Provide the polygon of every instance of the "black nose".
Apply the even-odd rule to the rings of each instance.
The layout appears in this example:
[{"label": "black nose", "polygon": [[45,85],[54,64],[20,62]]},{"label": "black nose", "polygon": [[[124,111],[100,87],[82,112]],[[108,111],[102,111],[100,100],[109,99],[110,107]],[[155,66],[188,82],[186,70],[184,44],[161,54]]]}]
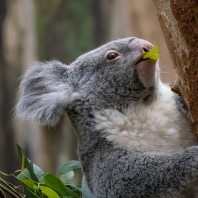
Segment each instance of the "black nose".
[{"label": "black nose", "polygon": [[153,44],[152,44],[149,42],[145,40],[136,38],[134,39],[131,41],[130,41],[129,45],[131,49],[137,50],[137,49],[143,52],[144,53],[149,51],[154,47]]}]

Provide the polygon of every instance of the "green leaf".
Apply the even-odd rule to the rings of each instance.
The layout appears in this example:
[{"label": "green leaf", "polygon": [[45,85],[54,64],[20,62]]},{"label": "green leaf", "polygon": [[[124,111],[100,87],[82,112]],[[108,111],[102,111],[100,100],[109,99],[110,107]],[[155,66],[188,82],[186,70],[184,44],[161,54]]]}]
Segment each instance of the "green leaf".
[{"label": "green leaf", "polygon": [[[31,185],[35,183],[34,182],[32,178],[31,177],[29,170],[26,167],[17,177],[17,179],[24,183],[25,184],[30,188],[33,186]],[[44,172],[37,166],[34,163],[33,165],[33,169],[36,176],[38,178],[39,182],[41,182],[44,176]]]},{"label": "green leaf", "polygon": [[75,192],[80,196],[82,195],[82,190],[79,188],[71,184],[68,184],[67,187],[71,189],[71,190]]},{"label": "green leaf", "polygon": [[68,196],[65,198],[80,198],[82,197],[76,196]]},{"label": "green leaf", "polygon": [[32,181],[29,171],[26,167],[17,177],[18,181],[19,180],[31,189],[35,189],[33,187],[34,183],[35,185],[34,181]]},{"label": "green leaf", "polygon": [[63,196],[60,198],[82,198],[82,196]]},{"label": "green leaf", "polygon": [[77,187],[80,189],[82,189],[82,184],[78,184]]},{"label": "green leaf", "polygon": [[34,180],[35,182],[39,182],[39,181],[36,175],[35,175],[33,167],[33,163],[30,161],[29,160],[29,165],[27,167],[28,171],[29,169],[30,175],[33,181]]},{"label": "green leaf", "polygon": [[33,164],[33,170],[36,176],[39,181],[40,182],[41,182],[45,174],[43,170],[38,167],[37,165]]},{"label": "green leaf", "polygon": [[155,42],[154,45],[154,46],[152,50],[148,52],[144,53],[144,54],[142,58],[143,59],[148,59],[146,58],[151,59],[157,61],[159,57],[159,50],[157,45],[156,44]]},{"label": "green leaf", "polygon": [[81,167],[81,165],[79,161],[72,160],[70,161],[69,161],[63,164],[60,168],[58,172],[58,176],[60,176],[68,172],[76,169],[80,169]]},{"label": "green leaf", "polygon": [[46,184],[55,190],[62,196],[76,196],[76,193],[75,193],[63,184],[63,183],[59,178],[54,175],[50,173],[47,173],[43,178],[42,182],[45,184]]},{"label": "green leaf", "polygon": [[39,198],[39,196],[38,196],[33,192],[27,188],[25,186],[24,188],[24,194],[26,197],[27,198]]},{"label": "green leaf", "polygon": [[66,184],[70,184],[70,183],[74,176],[74,172],[73,171],[69,171],[71,172],[68,172],[64,174],[62,174],[60,178],[63,183]]},{"label": "green leaf", "polygon": [[61,196],[59,196],[59,194],[52,188],[48,186],[40,185],[42,186],[37,186],[37,189],[40,189],[44,194],[48,196],[48,198],[61,198]]},{"label": "green leaf", "polygon": [[29,159],[25,156],[23,151],[21,147],[17,144],[16,143],[17,147],[18,155],[20,159],[20,165],[22,170],[28,166],[29,164]]},{"label": "green leaf", "polygon": [[21,147],[17,144],[18,155],[19,155],[21,167],[22,171],[25,167],[26,168],[28,169],[32,180],[37,181],[35,182],[39,182],[39,181],[35,174],[33,169],[33,165],[31,161],[26,157]]}]

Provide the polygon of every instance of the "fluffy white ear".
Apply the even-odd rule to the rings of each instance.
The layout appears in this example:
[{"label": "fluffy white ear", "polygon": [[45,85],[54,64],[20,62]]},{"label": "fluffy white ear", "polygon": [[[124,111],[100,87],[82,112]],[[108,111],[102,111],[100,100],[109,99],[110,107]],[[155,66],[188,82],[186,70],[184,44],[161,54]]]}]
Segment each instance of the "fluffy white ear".
[{"label": "fluffy white ear", "polygon": [[66,107],[73,101],[79,97],[78,93],[73,91],[71,86],[69,85],[68,72],[68,67],[57,61],[52,61],[50,62],[36,62],[26,73],[21,83],[20,88],[20,94],[17,106],[16,107],[16,112],[17,116],[23,119],[26,119],[38,122],[45,125],[48,124],[53,126],[58,122]]}]

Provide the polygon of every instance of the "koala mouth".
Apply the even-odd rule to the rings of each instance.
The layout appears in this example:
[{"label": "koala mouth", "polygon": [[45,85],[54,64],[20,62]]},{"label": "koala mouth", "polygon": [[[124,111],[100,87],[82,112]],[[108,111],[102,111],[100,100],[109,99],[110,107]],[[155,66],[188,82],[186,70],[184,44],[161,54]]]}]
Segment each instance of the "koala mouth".
[{"label": "koala mouth", "polygon": [[149,58],[144,59],[141,57],[136,63],[136,65],[141,62],[144,61],[149,60]]},{"label": "koala mouth", "polygon": [[144,47],[146,46],[142,47],[142,51],[143,53],[139,60],[137,61],[136,65],[141,62],[149,59],[150,58],[143,58],[144,53],[148,52],[152,49],[149,49],[149,47]]},{"label": "koala mouth", "polygon": [[142,50],[143,54],[139,60],[138,59],[137,64],[143,61],[144,60],[150,59],[151,60],[157,61],[159,58],[159,51],[158,47],[154,42],[154,46],[150,49],[149,47],[147,48],[148,47],[143,47]]},{"label": "koala mouth", "polygon": [[156,79],[157,72],[156,61],[153,60],[149,58],[144,59],[140,58],[137,62],[134,69],[136,70],[141,81],[145,87],[150,87],[154,86]]}]

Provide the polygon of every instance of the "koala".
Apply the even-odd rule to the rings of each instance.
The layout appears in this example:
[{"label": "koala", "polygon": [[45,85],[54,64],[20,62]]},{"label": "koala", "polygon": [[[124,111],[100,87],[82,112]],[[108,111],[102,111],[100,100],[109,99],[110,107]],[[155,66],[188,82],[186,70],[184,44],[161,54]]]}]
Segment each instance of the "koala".
[{"label": "koala", "polygon": [[154,46],[147,41],[134,37],[115,40],[79,57],[68,66],[58,61],[37,62],[26,72],[21,83],[19,99],[16,108],[17,115],[21,118],[30,120],[45,125],[56,125],[62,114],[66,112],[78,136],[78,154],[88,186],[94,198],[170,198],[195,197],[194,189],[198,178],[198,151],[196,135],[193,130],[186,106],[182,98],[170,90],[169,86],[161,82],[158,62],[150,59],[142,60],[143,54],[151,50]]}]

